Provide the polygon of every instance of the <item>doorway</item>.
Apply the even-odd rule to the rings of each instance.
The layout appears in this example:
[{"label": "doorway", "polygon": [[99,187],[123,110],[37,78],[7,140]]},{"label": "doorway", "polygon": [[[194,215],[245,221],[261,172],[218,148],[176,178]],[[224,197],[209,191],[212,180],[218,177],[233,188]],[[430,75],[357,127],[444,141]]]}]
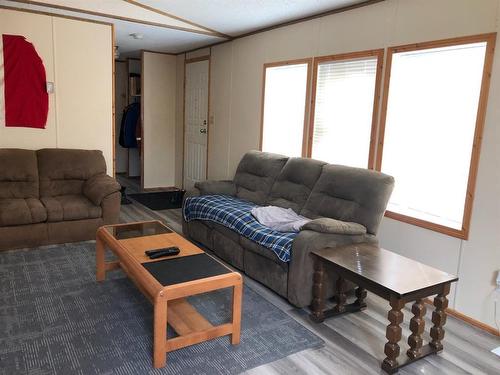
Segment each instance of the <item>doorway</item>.
[{"label": "doorway", "polygon": [[204,56],[198,58],[190,59],[185,61],[185,90],[184,94],[185,106],[184,129],[184,170],[183,185],[186,190],[191,189],[196,182],[206,180],[207,176],[208,134],[209,92],[210,56]]},{"label": "doorway", "polygon": [[[142,187],[141,145],[142,145],[140,114],[141,92],[141,77],[142,63],[140,59],[136,58],[126,58],[128,59],[115,61],[115,127],[115,165],[116,177],[119,181],[121,185],[127,187],[129,192],[141,191]],[[122,122],[124,116],[127,116],[127,121]]]}]

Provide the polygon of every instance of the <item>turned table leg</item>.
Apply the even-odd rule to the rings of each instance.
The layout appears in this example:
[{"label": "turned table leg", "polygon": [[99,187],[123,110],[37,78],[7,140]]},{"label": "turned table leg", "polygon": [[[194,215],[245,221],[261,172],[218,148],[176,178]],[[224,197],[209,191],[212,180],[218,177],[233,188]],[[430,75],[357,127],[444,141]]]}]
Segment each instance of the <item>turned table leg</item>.
[{"label": "turned table leg", "polygon": [[385,345],[384,352],[387,356],[382,363],[382,369],[390,373],[391,373],[398,367],[398,363],[397,359],[400,353],[399,341],[401,340],[402,334],[402,330],[400,326],[403,320],[403,314],[402,309],[405,305],[403,301],[394,297],[391,297],[390,302],[391,309],[388,313],[388,319],[391,323],[387,326],[386,333],[386,337],[388,341]]},{"label": "turned table leg", "polygon": [[364,309],[367,306],[365,302],[364,301],[367,296],[367,292],[364,288],[360,287],[357,287],[355,291],[356,300],[355,300],[354,304],[359,307],[360,310]]},{"label": "turned table leg", "polygon": [[417,299],[412,308],[412,312],[414,315],[410,321],[410,329],[412,333],[408,338],[408,343],[410,347],[407,352],[408,358],[414,359],[420,357],[422,353],[421,348],[422,350],[423,340],[422,335],[425,329],[425,318],[426,308],[424,303],[422,299]]},{"label": "turned table leg", "polygon": [[323,263],[320,259],[316,258],[314,264],[313,287],[313,299],[311,307],[312,311],[310,316],[313,321],[319,323],[324,321],[325,299],[324,272],[324,267]]},{"label": "turned table leg", "polygon": [[445,332],[443,326],[445,325],[447,317],[446,314],[446,309],[448,306],[448,300],[446,297],[450,290],[450,283],[444,285],[443,289],[434,299],[434,303],[435,309],[432,315],[432,321],[434,325],[430,331],[431,341],[429,345],[437,351],[441,351],[443,348],[442,341],[444,337]]},{"label": "turned table leg", "polygon": [[336,282],[336,306],[334,307],[334,311],[338,313],[341,313],[345,311],[345,305],[347,298],[346,294],[345,293],[345,280],[341,277],[339,277]]}]

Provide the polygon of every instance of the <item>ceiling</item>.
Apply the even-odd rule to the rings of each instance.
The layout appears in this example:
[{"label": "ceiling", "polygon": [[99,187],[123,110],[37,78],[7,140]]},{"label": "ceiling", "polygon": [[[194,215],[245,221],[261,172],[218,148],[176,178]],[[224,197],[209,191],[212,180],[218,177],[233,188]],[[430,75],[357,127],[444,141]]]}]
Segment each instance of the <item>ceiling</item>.
[{"label": "ceiling", "polygon": [[[122,56],[137,56],[141,49],[163,52],[177,53],[223,41],[260,29],[309,16],[365,2],[367,0],[39,0],[35,1],[23,0],[0,0],[0,5],[60,14],[113,23],[115,27],[116,42]],[[133,33],[142,34],[143,39],[134,39],[129,35]]]}]

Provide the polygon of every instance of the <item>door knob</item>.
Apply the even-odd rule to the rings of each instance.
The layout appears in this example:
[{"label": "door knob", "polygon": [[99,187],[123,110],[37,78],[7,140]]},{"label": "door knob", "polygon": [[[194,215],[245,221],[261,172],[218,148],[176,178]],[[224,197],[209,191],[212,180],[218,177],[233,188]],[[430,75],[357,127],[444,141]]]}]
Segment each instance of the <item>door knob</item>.
[{"label": "door knob", "polygon": [[205,134],[207,133],[207,129],[200,129],[200,133]]}]

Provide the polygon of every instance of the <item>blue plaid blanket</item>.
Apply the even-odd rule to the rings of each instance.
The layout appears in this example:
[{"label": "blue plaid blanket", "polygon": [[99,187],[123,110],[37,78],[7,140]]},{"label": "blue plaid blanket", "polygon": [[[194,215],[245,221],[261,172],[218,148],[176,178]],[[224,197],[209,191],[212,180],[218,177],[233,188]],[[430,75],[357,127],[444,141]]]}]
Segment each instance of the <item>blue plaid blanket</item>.
[{"label": "blue plaid blanket", "polygon": [[289,262],[292,244],[294,239],[298,233],[290,232],[279,232],[261,224],[255,219],[251,213],[252,208],[256,206],[256,204],[230,196],[220,195],[207,195],[203,196],[191,197],[186,199],[183,209],[183,213],[184,219],[188,222],[192,220],[206,220],[218,223],[235,231],[241,235],[271,250],[284,262]]}]

